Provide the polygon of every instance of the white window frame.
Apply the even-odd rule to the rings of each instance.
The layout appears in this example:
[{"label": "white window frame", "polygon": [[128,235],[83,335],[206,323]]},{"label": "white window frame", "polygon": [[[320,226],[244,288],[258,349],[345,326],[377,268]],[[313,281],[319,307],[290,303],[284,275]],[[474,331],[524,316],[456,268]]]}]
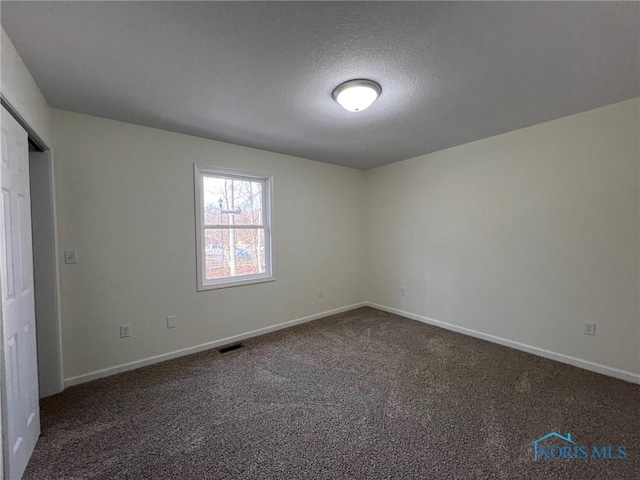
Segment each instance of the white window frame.
[{"label": "white window frame", "polygon": [[[273,177],[265,175],[250,173],[215,167],[194,165],[194,175],[196,230],[196,252],[197,290],[202,291],[276,281],[273,272],[272,208],[272,193]],[[206,280],[205,232],[206,228],[247,228],[247,225],[238,225],[234,227],[205,225],[204,220],[204,204],[203,199],[204,193],[203,177],[224,177],[232,179],[258,181],[263,183],[262,199],[263,215],[263,224],[260,228],[264,229],[265,235],[265,272],[260,274],[236,276],[212,280]],[[257,226],[248,226],[255,229]]]}]

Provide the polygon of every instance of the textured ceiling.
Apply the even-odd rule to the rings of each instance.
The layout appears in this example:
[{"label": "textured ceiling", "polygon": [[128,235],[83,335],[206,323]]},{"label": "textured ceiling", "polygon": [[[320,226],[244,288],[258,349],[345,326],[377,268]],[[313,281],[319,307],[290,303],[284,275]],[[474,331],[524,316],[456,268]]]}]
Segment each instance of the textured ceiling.
[{"label": "textured ceiling", "polygon": [[[633,2],[459,2],[397,3],[375,2],[1,2],[2,24],[51,106],[358,168],[371,168],[634,97],[640,95],[640,4]],[[350,78],[370,78],[382,85],[382,97],[367,110],[356,114],[345,111],[330,97],[334,87]]]}]

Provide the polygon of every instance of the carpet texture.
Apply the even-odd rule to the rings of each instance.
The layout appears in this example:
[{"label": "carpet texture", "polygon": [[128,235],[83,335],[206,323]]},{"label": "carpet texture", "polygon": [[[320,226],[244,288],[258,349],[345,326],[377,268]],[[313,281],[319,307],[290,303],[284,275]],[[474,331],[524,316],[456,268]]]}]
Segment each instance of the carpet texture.
[{"label": "carpet texture", "polygon": [[[640,478],[640,386],[614,379],[369,308],[362,308],[245,341],[245,348],[225,354],[208,351],[74,387],[42,401],[42,434],[26,473],[26,479],[467,479],[629,479]],[[571,436],[579,445],[626,445],[627,459],[533,460],[532,441],[552,431]]]}]

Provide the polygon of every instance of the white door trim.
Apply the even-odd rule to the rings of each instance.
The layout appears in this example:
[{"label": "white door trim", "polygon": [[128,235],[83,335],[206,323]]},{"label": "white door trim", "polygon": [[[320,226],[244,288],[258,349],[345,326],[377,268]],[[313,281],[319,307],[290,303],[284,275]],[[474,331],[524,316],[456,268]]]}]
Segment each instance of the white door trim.
[{"label": "white door trim", "polygon": [[30,152],[29,156],[32,205],[38,205],[37,209],[32,209],[32,224],[35,280],[36,330],[38,338],[38,373],[40,398],[50,396],[63,391],[63,371],[60,316],[60,309],[58,275],[58,253],[56,215],[54,202],[55,192],[53,169],[53,156],[50,149],[43,152]]}]

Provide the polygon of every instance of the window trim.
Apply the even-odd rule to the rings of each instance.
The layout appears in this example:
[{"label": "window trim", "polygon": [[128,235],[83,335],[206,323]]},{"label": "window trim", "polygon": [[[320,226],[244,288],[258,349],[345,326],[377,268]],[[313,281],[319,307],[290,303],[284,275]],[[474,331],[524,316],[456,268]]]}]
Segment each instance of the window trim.
[{"label": "window trim", "polygon": [[[198,165],[194,162],[194,180],[196,251],[196,263],[197,291],[206,291],[275,281],[273,265],[273,231],[272,208],[273,177],[266,174],[252,173],[216,167]],[[265,236],[265,273],[238,276],[206,281],[204,276],[206,270],[205,266],[206,258],[204,254],[204,240],[205,230],[203,200],[203,190],[202,179],[206,176],[218,176],[264,182],[263,201],[263,220]]]}]

